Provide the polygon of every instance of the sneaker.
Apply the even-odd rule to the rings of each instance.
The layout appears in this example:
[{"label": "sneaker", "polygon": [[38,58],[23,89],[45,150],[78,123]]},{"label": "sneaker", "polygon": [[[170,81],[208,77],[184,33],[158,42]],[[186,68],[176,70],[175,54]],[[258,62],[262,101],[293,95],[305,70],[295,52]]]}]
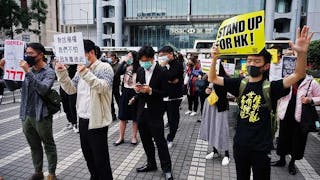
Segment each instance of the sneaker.
[{"label": "sneaker", "polygon": [[71,130],[73,127],[74,126],[70,123],[68,123],[66,127],[66,129]]},{"label": "sneaker", "polygon": [[185,112],[185,115],[187,115],[193,112],[189,110]]},{"label": "sneaker", "polygon": [[57,180],[57,179],[56,175],[50,174],[47,176],[47,180]]},{"label": "sneaker", "polygon": [[194,112],[191,112],[190,116],[195,116],[197,113],[193,111]]},{"label": "sneaker", "polygon": [[79,128],[78,130],[77,124],[74,124],[72,128],[75,133],[79,133]]},{"label": "sneaker", "polygon": [[219,154],[217,153],[212,152],[210,153],[207,155],[206,155],[205,159],[210,160],[219,156]]},{"label": "sneaker", "polygon": [[225,156],[222,161],[222,166],[225,166],[229,164],[230,160],[230,158],[226,156]]},{"label": "sneaker", "polygon": [[173,142],[172,141],[168,141],[167,144],[169,149],[171,149],[173,146]]},{"label": "sneaker", "polygon": [[44,178],[43,172],[37,172],[33,174],[29,180],[43,180]]}]

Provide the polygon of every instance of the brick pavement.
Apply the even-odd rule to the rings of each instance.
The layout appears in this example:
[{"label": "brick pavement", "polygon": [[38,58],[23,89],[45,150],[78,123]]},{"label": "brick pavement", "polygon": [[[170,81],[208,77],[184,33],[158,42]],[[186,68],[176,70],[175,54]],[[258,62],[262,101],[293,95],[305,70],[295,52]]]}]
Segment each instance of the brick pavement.
[{"label": "brick pavement", "polygon": [[[212,150],[206,143],[198,138],[200,124],[195,121],[201,117],[199,115],[192,117],[184,115],[186,108],[186,102],[182,103],[181,118],[181,122],[175,139],[173,148],[170,151],[172,161],[173,173],[175,179],[200,179],[236,179],[236,173],[232,147],[232,138],[234,134],[234,121],[233,116],[236,110],[235,106],[231,106],[229,118],[230,126],[230,135],[229,142],[231,162],[228,166],[221,166],[221,157],[211,160],[207,160],[204,158],[207,153]],[[0,176],[3,176],[5,180],[18,179],[26,179],[31,176],[33,170],[29,147],[21,130],[21,123],[18,119],[19,103],[12,103],[11,93],[5,92],[4,104],[0,105]],[[158,157],[157,159],[158,167],[158,171],[146,173],[136,173],[135,168],[144,164],[146,159],[141,142],[136,146],[130,145],[131,133],[131,122],[128,123],[125,138],[126,143],[116,147],[111,144],[118,138],[118,122],[113,122],[109,128],[109,133],[108,137],[109,145],[109,150],[114,179],[144,179],[148,180],[153,179],[163,179]],[[58,159],[57,174],[60,179],[89,179],[89,174],[80,148],[79,135],[71,131],[65,130],[66,120],[64,113],[58,113],[54,122],[54,131],[58,154]],[[308,140],[307,146],[305,154],[305,159],[297,162],[298,170],[298,174],[295,176],[288,175],[287,166],[283,168],[272,168],[271,173],[271,179],[279,180],[285,179],[289,180],[298,179],[320,179],[320,137],[315,134],[310,134]],[[46,157],[44,157],[44,172],[47,172],[47,166]],[[276,159],[275,152],[272,152],[272,160]],[[168,131],[166,128],[165,132],[167,135]],[[17,98],[19,101],[19,92]]]}]

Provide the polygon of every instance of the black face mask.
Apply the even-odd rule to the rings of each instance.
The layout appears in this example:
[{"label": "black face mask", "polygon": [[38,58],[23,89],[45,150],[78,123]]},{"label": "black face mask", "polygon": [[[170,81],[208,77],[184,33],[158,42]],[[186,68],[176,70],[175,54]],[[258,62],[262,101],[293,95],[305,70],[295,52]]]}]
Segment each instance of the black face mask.
[{"label": "black face mask", "polygon": [[260,67],[254,66],[247,66],[247,70],[250,76],[253,77],[257,77],[261,75],[263,72],[259,69],[263,66]]},{"label": "black face mask", "polygon": [[25,60],[29,65],[31,67],[36,64],[35,58],[37,57],[30,56],[26,56],[25,59]]}]

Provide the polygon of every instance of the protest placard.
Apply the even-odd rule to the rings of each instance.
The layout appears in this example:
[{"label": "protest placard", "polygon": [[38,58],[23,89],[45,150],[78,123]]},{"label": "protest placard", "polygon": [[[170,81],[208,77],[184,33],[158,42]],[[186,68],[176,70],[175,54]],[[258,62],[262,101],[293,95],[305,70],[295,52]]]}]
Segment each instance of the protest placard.
[{"label": "protest placard", "polygon": [[[212,59],[200,59],[202,73],[203,72],[205,73],[208,74],[211,66]],[[219,58],[216,62],[216,72],[218,75],[219,71],[219,65],[221,60]]]},{"label": "protest placard", "polygon": [[15,40],[5,40],[4,47],[4,58],[6,62],[4,68],[4,79],[9,80],[20,81],[24,81],[25,77],[25,73],[23,69],[19,66],[19,62],[20,60],[24,60],[24,54],[25,44],[23,41]]},{"label": "protest placard", "polygon": [[60,63],[67,64],[84,64],[86,63],[85,58],[85,54],[83,42],[83,37],[81,32],[78,32],[74,33],[66,33],[62,34],[54,35],[54,52],[57,59],[58,59]]},{"label": "protest placard", "polygon": [[225,70],[228,75],[234,75],[235,71],[235,64],[223,62],[222,64]]},{"label": "protest placard", "polygon": [[267,49],[267,50],[272,56],[271,63],[277,64],[278,62],[278,50],[276,49]]},{"label": "protest placard", "polygon": [[293,56],[283,56],[282,61],[283,61],[282,64],[282,77],[288,76],[288,75],[292,74],[295,70],[296,63],[297,57]]},{"label": "protest placard", "polygon": [[219,47],[219,51],[221,55],[229,55],[252,54],[256,54],[260,52],[265,46],[264,21],[264,11],[258,11],[233,17],[222,22],[220,26],[217,34],[216,41]]}]

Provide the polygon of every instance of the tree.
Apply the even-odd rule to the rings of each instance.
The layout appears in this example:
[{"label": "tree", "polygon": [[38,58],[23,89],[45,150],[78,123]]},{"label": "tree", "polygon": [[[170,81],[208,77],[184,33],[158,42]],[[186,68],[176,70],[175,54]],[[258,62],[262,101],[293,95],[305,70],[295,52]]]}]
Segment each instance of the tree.
[{"label": "tree", "polygon": [[315,40],[317,41],[312,41],[310,44],[308,51],[308,57],[307,55],[308,60],[308,64],[311,64],[313,69],[319,69],[320,67],[320,40]]},{"label": "tree", "polygon": [[45,0],[32,0],[31,5],[31,15],[32,19],[36,20],[36,21],[38,24],[38,28],[36,29],[30,29],[32,32],[39,35],[39,42],[41,42],[41,34],[40,36],[41,28],[41,24],[45,24],[46,20],[46,16],[48,12],[47,10],[48,6],[47,5],[44,1]]},{"label": "tree", "polygon": [[13,27],[16,26],[18,26],[20,22],[19,21],[18,17],[19,17],[20,8],[18,4],[13,0],[0,0],[0,28],[4,30],[6,35],[10,36],[11,38],[12,39],[13,39],[14,33]]}]

